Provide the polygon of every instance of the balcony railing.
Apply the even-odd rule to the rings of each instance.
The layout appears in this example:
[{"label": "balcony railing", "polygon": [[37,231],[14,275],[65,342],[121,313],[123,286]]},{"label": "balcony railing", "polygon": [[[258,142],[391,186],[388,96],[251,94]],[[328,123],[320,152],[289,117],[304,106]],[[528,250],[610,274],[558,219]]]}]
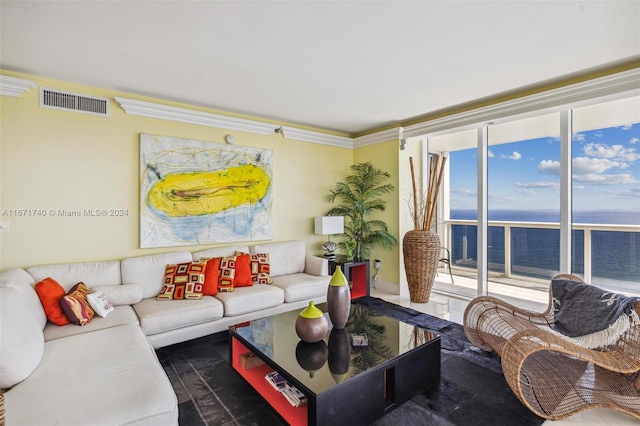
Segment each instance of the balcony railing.
[{"label": "balcony railing", "polygon": [[[579,224],[575,223],[572,228],[572,272],[582,277],[585,281],[623,292],[640,293],[640,225]],[[548,280],[559,272],[560,256],[560,223],[543,222],[489,221],[488,244],[488,267],[490,272],[497,273],[506,278],[532,278],[532,281]],[[451,251],[451,265],[455,268],[475,269],[477,256],[477,222],[472,220],[450,220],[445,222],[445,236],[442,243]]]}]

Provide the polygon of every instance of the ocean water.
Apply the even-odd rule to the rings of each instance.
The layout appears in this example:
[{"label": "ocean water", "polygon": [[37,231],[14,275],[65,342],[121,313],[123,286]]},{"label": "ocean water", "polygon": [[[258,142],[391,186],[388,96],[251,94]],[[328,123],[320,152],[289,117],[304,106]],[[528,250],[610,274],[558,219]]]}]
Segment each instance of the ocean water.
[{"label": "ocean water", "polygon": [[[573,214],[573,222],[584,224],[609,224],[632,225],[640,225],[640,211],[575,211]],[[488,214],[489,220],[502,221],[535,222],[554,222],[558,223],[560,220],[560,212],[557,210],[489,210]],[[450,213],[451,219],[468,220],[475,220],[477,217],[477,210],[472,210],[452,209]]]},{"label": "ocean water", "polygon": [[[592,282],[597,285],[598,281],[620,287],[640,289],[640,232],[591,231],[591,252]],[[513,274],[545,279],[551,279],[559,270],[560,233],[559,229],[511,228],[511,269]],[[477,256],[477,226],[459,225],[452,225],[452,262],[458,266],[475,268]],[[574,212],[573,223],[640,225],[640,212],[591,212]],[[489,220],[524,222],[559,222],[559,212],[543,211],[489,210]],[[489,271],[504,272],[504,228],[500,226],[490,226],[488,230],[488,253]],[[584,231],[575,229],[572,233],[572,272],[579,274],[584,274]],[[477,215],[475,210],[451,210],[451,219],[475,220]]]}]

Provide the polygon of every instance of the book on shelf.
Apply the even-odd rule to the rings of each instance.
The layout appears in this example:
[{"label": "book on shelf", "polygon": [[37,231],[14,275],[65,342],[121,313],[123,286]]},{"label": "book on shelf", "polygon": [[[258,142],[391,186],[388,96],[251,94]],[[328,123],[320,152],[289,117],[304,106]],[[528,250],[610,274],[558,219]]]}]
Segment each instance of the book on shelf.
[{"label": "book on shelf", "polygon": [[271,371],[265,375],[266,380],[277,390],[280,392],[282,392],[287,382],[285,378],[279,373],[275,371]]},{"label": "book on shelf", "polygon": [[282,392],[282,393],[292,406],[298,407],[306,404],[307,400],[306,396],[298,389],[292,385],[287,382]]}]

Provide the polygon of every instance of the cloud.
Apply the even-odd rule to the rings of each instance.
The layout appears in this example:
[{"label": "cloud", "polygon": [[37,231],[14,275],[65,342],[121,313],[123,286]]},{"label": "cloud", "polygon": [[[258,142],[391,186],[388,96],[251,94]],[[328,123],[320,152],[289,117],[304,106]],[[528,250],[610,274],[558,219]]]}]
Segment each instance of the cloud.
[{"label": "cloud", "polygon": [[[631,173],[613,174],[603,173],[613,168],[624,169],[628,168],[628,164],[603,158],[597,158],[579,157],[574,159],[572,163],[573,169],[573,174],[572,176],[573,182],[579,182],[595,185],[632,184],[639,182]],[[559,175],[560,164],[558,161],[544,160],[538,164],[538,169],[540,173],[554,175]]]},{"label": "cloud", "polygon": [[573,181],[587,183],[593,185],[605,185],[628,184],[632,184],[640,182],[630,174],[625,174],[607,175],[603,174],[589,173],[590,174],[578,175],[573,174]]},{"label": "cloud", "polygon": [[511,156],[507,157],[509,159],[516,161],[522,158],[522,155],[516,151],[514,151]]},{"label": "cloud", "polygon": [[574,133],[573,136],[573,140],[576,141],[580,142],[585,141],[585,134],[581,133]]},{"label": "cloud", "polygon": [[501,195],[503,194],[489,192],[488,195],[489,200],[496,203],[504,203],[511,202],[515,201],[515,198],[511,196],[507,195]]},{"label": "cloud", "polygon": [[542,160],[538,165],[538,170],[542,173],[546,174],[559,175],[560,163],[559,161],[547,160]]},{"label": "cloud", "polygon": [[468,189],[452,189],[451,188],[450,193],[455,194],[457,194],[465,196],[475,196],[476,194],[477,193]]},{"label": "cloud", "polygon": [[615,190],[606,190],[604,191],[605,193],[615,195],[619,197],[630,197],[636,199],[640,196],[640,187],[636,187],[634,188]]},{"label": "cloud", "polygon": [[555,182],[519,182],[515,184],[517,187],[524,188],[534,188],[553,189],[555,190],[559,188],[559,183]]},{"label": "cloud", "polygon": [[626,148],[623,146],[618,144],[614,145],[609,145],[593,143],[586,144],[583,149],[584,154],[591,157],[610,159],[615,159],[621,161],[633,162],[640,159],[640,154],[636,152],[636,148]]},{"label": "cloud", "polygon": [[490,150],[488,150],[488,158],[493,158],[495,156],[493,152]]},{"label": "cloud", "polygon": [[577,175],[589,173],[602,173],[613,168],[625,168],[625,165],[617,161],[612,161],[606,158],[599,158],[577,157],[572,161],[574,175]]},{"label": "cloud", "polygon": [[630,139],[629,144],[635,144],[639,142],[640,140],[639,138],[635,137],[634,137]]},{"label": "cloud", "polygon": [[633,126],[633,124],[627,124],[620,127],[624,130],[630,130]]},{"label": "cloud", "polygon": [[523,190],[518,192],[524,196],[535,196],[536,194],[536,192],[532,190]]},{"label": "cloud", "polygon": [[507,156],[508,155],[502,154],[500,155],[500,159],[508,159],[516,161],[522,158],[522,155],[516,151],[514,151],[511,155]]}]

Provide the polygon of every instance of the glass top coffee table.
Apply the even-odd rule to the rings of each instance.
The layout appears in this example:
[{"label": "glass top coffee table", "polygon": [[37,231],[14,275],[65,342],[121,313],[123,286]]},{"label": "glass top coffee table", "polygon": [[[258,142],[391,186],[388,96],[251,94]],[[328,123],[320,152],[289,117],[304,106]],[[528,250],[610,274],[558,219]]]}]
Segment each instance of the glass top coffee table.
[{"label": "glass top coffee table", "polygon": [[[363,306],[352,304],[349,321],[345,329],[331,329],[322,341],[312,344],[301,341],[296,334],[294,324],[300,311],[288,312],[232,326],[229,334],[231,367],[259,393],[288,424],[295,425],[364,425],[369,424],[417,394],[437,384],[440,380],[440,337],[434,333],[376,313]],[[274,371],[286,382],[289,390],[278,389],[264,377]],[[291,386],[300,391],[299,399],[291,398]],[[326,314],[326,303],[316,305]]]}]

